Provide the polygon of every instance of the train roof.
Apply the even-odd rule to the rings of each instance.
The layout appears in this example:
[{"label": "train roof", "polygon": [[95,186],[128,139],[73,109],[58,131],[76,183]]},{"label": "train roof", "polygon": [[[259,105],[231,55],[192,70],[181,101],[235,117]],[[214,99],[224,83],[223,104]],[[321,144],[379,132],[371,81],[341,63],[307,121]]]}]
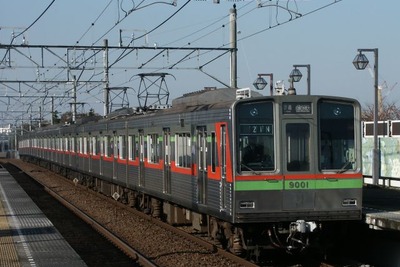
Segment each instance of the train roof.
[{"label": "train roof", "polygon": [[[222,88],[218,89],[214,88],[205,88],[205,89],[198,91],[190,93],[185,94],[182,96],[172,101],[172,106],[174,107],[180,105],[191,106],[208,105],[215,104],[223,102],[234,102],[237,98],[237,90],[230,88]],[[262,96],[262,95],[252,90],[252,96]]]},{"label": "train roof", "polygon": [[208,87],[204,89],[186,94],[173,100],[171,106],[160,105],[152,106],[145,108],[132,109],[132,108],[118,110],[109,114],[106,120],[110,120],[123,117],[135,117],[135,115],[149,115],[162,113],[167,114],[185,112],[190,112],[202,110],[207,110],[219,108],[229,108],[235,100],[242,98],[237,94],[238,91],[244,91],[253,97],[262,97],[260,93],[246,89],[221,88],[219,89],[212,87]]}]

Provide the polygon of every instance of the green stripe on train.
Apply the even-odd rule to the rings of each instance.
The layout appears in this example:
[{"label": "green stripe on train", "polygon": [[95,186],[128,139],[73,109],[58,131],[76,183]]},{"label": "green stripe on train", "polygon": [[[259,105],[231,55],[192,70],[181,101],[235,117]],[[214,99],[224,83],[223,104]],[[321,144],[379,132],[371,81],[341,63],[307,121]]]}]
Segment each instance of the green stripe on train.
[{"label": "green stripe on train", "polygon": [[319,189],[341,189],[362,188],[363,182],[361,179],[329,179],[327,180],[293,180],[283,181],[279,180],[257,181],[237,181],[235,184],[235,191],[272,190],[296,190]]}]

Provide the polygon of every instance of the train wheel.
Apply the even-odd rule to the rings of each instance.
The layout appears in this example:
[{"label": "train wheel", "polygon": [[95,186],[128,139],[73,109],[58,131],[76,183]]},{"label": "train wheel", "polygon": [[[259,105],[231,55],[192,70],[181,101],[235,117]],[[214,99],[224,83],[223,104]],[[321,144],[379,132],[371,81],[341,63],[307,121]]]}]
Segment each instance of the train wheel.
[{"label": "train wheel", "polygon": [[235,229],[235,233],[231,235],[230,236],[228,240],[227,249],[232,253],[238,256],[244,255],[243,254],[244,250],[242,242],[242,238],[241,234],[242,232],[236,228]]},{"label": "train wheel", "polygon": [[151,199],[152,211],[152,217],[157,218],[161,218],[162,210],[162,202],[157,199],[153,198]]}]

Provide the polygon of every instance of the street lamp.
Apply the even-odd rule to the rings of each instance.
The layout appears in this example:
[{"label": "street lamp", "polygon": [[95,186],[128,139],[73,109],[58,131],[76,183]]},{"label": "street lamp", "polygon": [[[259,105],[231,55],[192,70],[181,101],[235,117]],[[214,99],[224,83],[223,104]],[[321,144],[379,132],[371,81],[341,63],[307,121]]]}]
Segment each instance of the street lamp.
[{"label": "street lamp", "polygon": [[262,76],[269,76],[270,78],[270,94],[272,97],[273,93],[273,73],[270,73],[266,74],[258,74],[258,78],[254,81],[253,86],[258,90],[263,90],[266,86],[268,84]]},{"label": "street lamp", "polygon": [[294,82],[299,82],[301,79],[303,75],[302,74],[298,68],[303,67],[307,68],[307,95],[310,95],[310,74],[311,76],[310,69],[310,64],[297,64],[292,66],[295,68],[292,71],[289,76],[292,80]]},{"label": "street lamp", "polygon": [[366,56],[361,52],[374,52],[374,110],[373,133],[374,144],[373,151],[373,169],[372,176],[374,185],[378,185],[379,181],[379,177],[380,171],[379,173],[380,163],[380,152],[378,146],[378,48],[373,49],[358,49],[358,56],[357,54],[353,61],[353,64],[357,70],[362,70],[366,68],[369,62]]}]

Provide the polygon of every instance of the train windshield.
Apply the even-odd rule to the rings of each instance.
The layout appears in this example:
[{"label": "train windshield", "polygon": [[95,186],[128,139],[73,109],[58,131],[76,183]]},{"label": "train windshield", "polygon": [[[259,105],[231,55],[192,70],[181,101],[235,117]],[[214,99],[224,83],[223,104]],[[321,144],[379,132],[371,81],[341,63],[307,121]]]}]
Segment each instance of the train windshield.
[{"label": "train windshield", "polygon": [[319,136],[320,140],[319,145],[319,151],[320,155],[319,166],[320,170],[335,170],[339,172],[343,172],[350,169],[355,169],[355,130],[354,125],[355,121],[354,112],[354,108],[352,104],[347,104],[332,102],[320,102],[318,106],[319,110]]},{"label": "train windshield", "polygon": [[253,102],[249,103],[239,103],[236,110],[237,118],[237,139],[236,144],[238,149],[237,158],[237,169],[239,173],[244,172],[248,172],[269,171],[275,169],[274,162],[274,134],[273,111],[273,107],[272,102]]}]

